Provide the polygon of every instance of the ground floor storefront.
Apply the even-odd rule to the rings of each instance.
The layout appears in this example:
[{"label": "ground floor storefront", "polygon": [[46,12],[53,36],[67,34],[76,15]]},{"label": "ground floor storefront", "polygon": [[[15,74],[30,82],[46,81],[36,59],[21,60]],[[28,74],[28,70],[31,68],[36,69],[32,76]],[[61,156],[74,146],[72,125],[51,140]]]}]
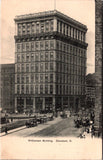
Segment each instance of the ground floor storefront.
[{"label": "ground floor storefront", "polygon": [[81,96],[39,96],[35,97],[31,96],[32,97],[28,96],[16,96],[15,99],[15,111],[19,112],[20,113],[29,112],[33,113],[31,112],[40,112],[44,111],[48,112],[59,111],[66,109],[68,109],[68,110],[77,112],[81,106],[82,107],[85,103],[85,97]]}]

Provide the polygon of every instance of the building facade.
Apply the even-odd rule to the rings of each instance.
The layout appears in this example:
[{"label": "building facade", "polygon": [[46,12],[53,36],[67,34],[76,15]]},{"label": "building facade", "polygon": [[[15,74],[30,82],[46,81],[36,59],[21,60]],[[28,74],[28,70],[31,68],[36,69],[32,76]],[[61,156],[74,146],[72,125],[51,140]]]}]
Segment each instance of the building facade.
[{"label": "building facade", "polygon": [[18,112],[23,112],[27,110],[32,110],[38,112],[41,110],[53,111],[54,110],[59,110],[67,107],[73,109],[77,110],[80,105],[81,101],[85,96],[85,86],[86,64],[86,51],[87,47],[86,38],[87,27],[84,25],[61,13],[55,10],[54,11],[50,11],[33,14],[23,15],[15,17],[15,25],[16,29],[15,42],[15,60],[16,58],[15,67],[15,110],[20,111]]},{"label": "building facade", "polygon": [[96,90],[95,87],[96,89],[96,80],[95,73],[92,74],[90,74],[86,75],[86,107],[88,107],[92,109],[94,111],[95,102],[95,98],[96,92],[95,94]]},{"label": "building facade", "polygon": [[0,101],[2,102],[0,102],[2,110],[4,110],[8,112],[12,112],[16,111],[14,109],[15,103],[14,101],[15,97],[14,92],[15,94],[15,64],[1,64],[0,67],[1,75],[0,73],[1,77],[0,81],[1,93],[1,97],[0,95],[1,100]]},{"label": "building facade", "polygon": [[103,74],[103,1],[99,0],[95,0],[95,29],[96,27],[95,32],[95,67],[96,83],[96,93],[95,110],[95,128],[98,128],[95,130],[98,130],[98,133],[102,133],[102,129],[103,121],[102,116],[103,118],[103,107],[102,109],[103,101],[103,91],[102,87],[103,89],[102,83],[103,85],[103,78],[102,80]]}]

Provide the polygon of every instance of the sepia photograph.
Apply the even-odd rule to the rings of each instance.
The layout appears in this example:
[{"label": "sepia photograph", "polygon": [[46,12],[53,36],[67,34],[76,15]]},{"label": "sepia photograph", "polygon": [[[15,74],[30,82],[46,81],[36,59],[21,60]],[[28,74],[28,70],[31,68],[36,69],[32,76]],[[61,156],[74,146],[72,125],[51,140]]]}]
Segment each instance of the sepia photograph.
[{"label": "sepia photograph", "polygon": [[102,71],[103,33],[103,0],[18,0],[1,0],[1,35],[0,40],[1,44],[0,63],[0,135],[0,143],[1,147],[0,156],[1,160],[9,159],[42,160],[84,160],[102,160],[102,93]]}]

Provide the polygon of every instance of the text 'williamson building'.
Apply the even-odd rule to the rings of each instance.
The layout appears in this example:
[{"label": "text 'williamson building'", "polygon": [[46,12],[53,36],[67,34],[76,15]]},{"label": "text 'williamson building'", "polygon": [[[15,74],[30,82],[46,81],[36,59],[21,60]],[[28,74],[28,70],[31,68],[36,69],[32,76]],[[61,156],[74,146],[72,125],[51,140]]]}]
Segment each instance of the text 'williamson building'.
[{"label": "text 'williamson building'", "polygon": [[38,112],[42,110],[52,111],[53,110],[59,110],[64,108],[68,108],[76,110],[82,105],[82,102],[85,97],[85,86],[86,64],[86,54],[87,44],[85,41],[86,37],[87,27],[84,25],[61,13],[55,10],[54,11],[50,11],[33,14],[28,14],[15,17],[16,32],[15,39],[15,54],[16,58],[15,67],[15,109],[19,112],[23,112],[28,110],[32,110]]}]

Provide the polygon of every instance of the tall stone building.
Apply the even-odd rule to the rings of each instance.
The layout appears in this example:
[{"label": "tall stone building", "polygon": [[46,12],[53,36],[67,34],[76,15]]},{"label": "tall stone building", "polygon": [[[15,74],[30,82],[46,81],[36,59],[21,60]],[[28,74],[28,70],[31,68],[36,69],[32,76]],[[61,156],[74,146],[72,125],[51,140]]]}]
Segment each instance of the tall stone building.
[{"label": "tall stone building", "polygon": [[0,89],[1,93],[0,98],[0,102],[2,110],[6,110],[8,112],[14,112],[14,107],[15,103],[14,102],[15,97],[14,95],[15,91],[14,87],[15,89],[15,64],[1,64],[0,67],[0,72],[1,70],[0,76],[1,74],[0,83]]},{"label": "tall stone building", "polygon": [[102,82],[103,70],[102,66],[103,68],[103,1],[101,0],[96,0],[95,3],[95,29],[96,27],[95,32],[95,66],[96,82],[96,93],[95,110],[95,126],[99,132],[102,132],[102,115],[103,117],[102,113],[103,97]]},{"label": "tall stone building", "polygon": [[48,110],[46,111],[59,110],[68,107],[73,110],[78,110],[85,96],[85,86],[86,64],[86,51],[87,47],[86,38],[87,27],[86,26],[71,18],[55,10],[51,11],[37,13],[33,14],[28,14],[15,17],[16,32],[15,39],[15,60],[16,58],[15,67],[15,110],[18,110],[19,112],[23,112],[27,110],[32,110],[38,112],[41,110]]}]

